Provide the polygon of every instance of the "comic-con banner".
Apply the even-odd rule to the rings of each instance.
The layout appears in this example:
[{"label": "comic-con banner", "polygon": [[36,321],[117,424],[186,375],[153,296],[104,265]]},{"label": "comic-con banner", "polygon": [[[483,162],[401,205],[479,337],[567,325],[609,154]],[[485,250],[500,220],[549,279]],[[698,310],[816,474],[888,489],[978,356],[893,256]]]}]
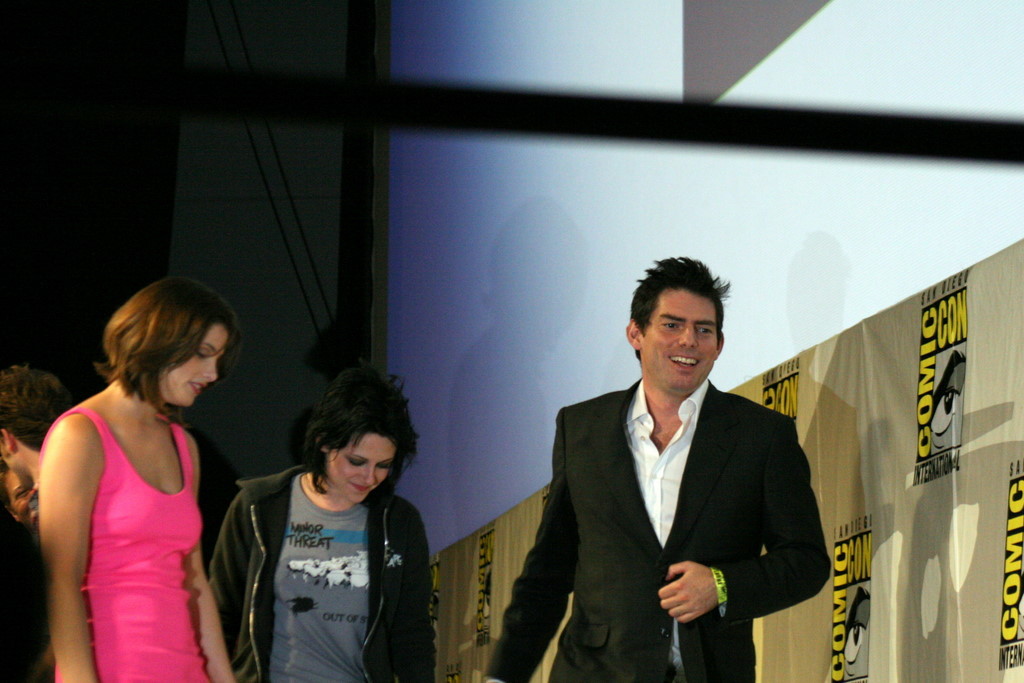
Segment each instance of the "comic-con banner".
[{"label": "comic-con banner", "polygon": [[967,283],[970,270],[966,270],[925,291],[921,296],[920,339],[916,412],[918,429],[917,450],[914,472],[914,485],[920,485],[949,475],[960,468],[965,381],[966,383],[968,322]]},{"label": "comic-con banner", "polygon": [[490,642],[491,624],[491,582],[495,540],[495,531],[492,525],[480,533],[479,540],[478,565],[478,595],[476,617],[476,645],[481,646],[486,645]]},{"label": "comic-con banner", "polygon": [[869,680],[869,647],[872,547],[871,518],[869,514],[837,527],[833,558],[833,569],[831,655],[831,680],[838,682],[858,681],[865,682]]},{"label": "comic-con banner", "polygon": [[1010,477],[1007,499],[1007,516],[1002,588],[1001,592],[999,670],[1003,670],[1019,667],[1024,663],[1024,625],[1021,621],[1022,598],[1024,594],[1022,587],[1022,552],[1024,552],[1024,465],[1020,460],[1010,465]]},{"label": "comic-con banner", "polygon": [[799,379],[799,357],[790,360],[776,367],[762,375],[762,405],[795,419],[797,415]]}]

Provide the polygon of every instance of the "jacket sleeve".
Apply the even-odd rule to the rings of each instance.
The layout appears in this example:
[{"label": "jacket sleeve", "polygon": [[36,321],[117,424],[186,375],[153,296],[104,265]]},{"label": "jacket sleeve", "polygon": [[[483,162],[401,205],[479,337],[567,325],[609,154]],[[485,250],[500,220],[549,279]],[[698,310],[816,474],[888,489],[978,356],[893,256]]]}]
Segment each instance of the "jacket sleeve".
[{"label": "jacket sleeve", "polygon": [[403,531],[407,541],[403,563],[402,579],[394,621],[391,627],[390,649],[395,673],[401,682],[430,683],[434,682],[436,655],[434,639],[435,631],[430,619],[429,610],[432,588],[429,567],[429,551],[424,526],[417,510],[409,504]]},{"label": "jacket sleeve", "polygon": [[553,475],[545,507],[533,547],[525,560],[523,570],[513,586],[512,599],[504,614],[502,632],[488,669],[488,675],[507,683],[516,683],[529,681],[565,615],[568,597],[573,588],[578,547],[578,533],[575,514],[566,477],[565,408],[558,415],[553,453]]},{"label": "jacket sleeve", "polygon": [[760,557],[717,565],[725,577],[728,593],[726,618],[731,621],[755,618],[792,606],[815,595],[829,578],[831,561],[825,546],[817,500],[811,486],[811,475],[806,456],[799,444],[793,420],[773,414],[766,432],[769,438],[768,455],[764,469],[761,536],[765,551]]},{"label": "jacket sleeve", "polygon": [[226,645],[230,655],[235,651],[245,612],[245,600],[247,585],[247,574],[253,540],[251,525],[248,520],[248,506],[243,492],[239,492],[228,509],[221,527],[210,564],[210,584],[217,603]]}]

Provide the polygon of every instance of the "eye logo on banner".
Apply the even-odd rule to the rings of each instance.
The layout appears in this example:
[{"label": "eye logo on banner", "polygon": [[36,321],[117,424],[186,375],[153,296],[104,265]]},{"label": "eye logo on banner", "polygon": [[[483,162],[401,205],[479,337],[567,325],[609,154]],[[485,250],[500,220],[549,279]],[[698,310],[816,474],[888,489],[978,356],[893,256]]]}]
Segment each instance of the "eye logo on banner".
[{"label": "eye logo on banner", "polygon": [[966,381],[968,320],[967,285],[969,269],[923,292],[920,326],[921,331],[916,412],[918,429],[917,450],[914,473],[914,485],[924,484],[959,470],[964,404],[963,392]]},{"label": "eye logo on banner", "polygon": [[799,358],[794,358],[763,374],[762,379],[762,405],[795,419],[797,415],[799,375]]},{"label": "eye logo on banner", "polygon": [[445,678],[445,683],[461,683],[461,664],[458,663],[453,665],[449,665],[446,669]]},{"label": "eye logo on banner", "polygon": [[858,519],[837,529],[837,536],[841,539],[835,543],[833,561],[833,603],[831,669],[831,680],[836,682],[867,681],[869,673],[869,649],[872,545],[871,522],[870,515]]},{"label": "eye logo on banner", "polygon": [[495,530],[491,528],[480,534],[479,541],[478,568],[478,594],[476,624],[476,644],[480,646],[488,644],[490,640],[491,596],[491,578],[495,539]]},{"label": "eye logo on banner", "polygon": [[1024,477],[1021,473],[1023,464],[1019,461],[1011,465],[1009,486],[1007,500],[1007,518],[1001,599],[999,670],[1004,670],[1021,666],[1024,662],[1024,625],[1021,621],[1022,598],[1024,594],[1022,587],[1022,552],[1024,552]]},{"label": "eye logo on banner", "polygon": [[429,570],[431,581],[431,594],[429,606],[429,614],[432,625],[436,627],[439,617],[440,595],[440,557],[436,555],[429,565]]}]

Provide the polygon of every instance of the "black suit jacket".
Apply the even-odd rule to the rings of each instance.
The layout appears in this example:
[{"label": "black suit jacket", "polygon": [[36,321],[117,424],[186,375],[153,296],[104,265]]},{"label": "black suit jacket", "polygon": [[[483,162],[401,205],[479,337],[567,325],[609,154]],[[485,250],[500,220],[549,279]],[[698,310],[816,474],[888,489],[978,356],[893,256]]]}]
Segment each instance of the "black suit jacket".
[{"label": "black suit jacket", "polygon": [[669,659],[673,621],[660,606],[657,594],[670,564],[687,560],[719,568],[725,576],[729,597],[724,618],[717,609],[680,628],[680,648],[689,683],[704,681],[754,681],[755,662],[751,619],[791,606],[818,593],[830,573],[816,500],[810,485],[810,471],[792,420],[743,398],[708,387],[684,472],[674,524],[663,549],[649,520],[637,480],[625,428],[626,412],[637,386],[561,409],[558,415],[550,492],[534,545],[515,584],[489,674],[508,683],[528,681],[564,615],[568,593],[574,592],[572,615],[559,641],[559,651],[550,676],[553,681],[621,681],[662,683]]}]

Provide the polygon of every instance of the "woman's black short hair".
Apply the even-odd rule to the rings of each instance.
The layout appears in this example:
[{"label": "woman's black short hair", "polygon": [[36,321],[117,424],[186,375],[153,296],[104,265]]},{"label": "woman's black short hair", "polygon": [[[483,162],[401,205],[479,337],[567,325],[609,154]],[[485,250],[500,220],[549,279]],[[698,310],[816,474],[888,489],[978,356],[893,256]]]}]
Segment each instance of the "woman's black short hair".
[{"label": "woman's black short hair", "polygon": [[398,377],[385,374],[367,365],[345,369],[331,382],[322,398],[316,405],[308,422],[303,450],[304,465],[311,474],[314,488],[321,493],[325,492],[326,466],[325,448],[329,451],[344,448],[368,434],[377,434],[390,440],[396,446],[390,474],[370,495],[367,500],[390,494],[403,471],[415,455],[418,435],[413,428],[408,409],[408,400],[402,392],[402,382]]}]

